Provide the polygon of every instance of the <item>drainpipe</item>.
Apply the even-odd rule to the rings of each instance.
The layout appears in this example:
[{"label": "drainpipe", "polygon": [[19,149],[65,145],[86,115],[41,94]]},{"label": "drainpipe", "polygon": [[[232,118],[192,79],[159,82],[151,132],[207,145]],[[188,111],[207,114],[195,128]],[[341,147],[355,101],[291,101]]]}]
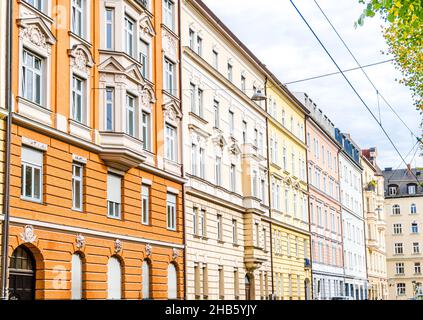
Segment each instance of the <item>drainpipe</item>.
[{"label": "drainpipe", "polygon": [[[185,183],[182,184],[182,200],[183,222],[183,236],[184,252],[183,256],[184,272],[183,283],[184,281],[184,300],[188,299],[187,298],[187,267],[186,263],[187,259],[186,248],[186,229],[185,225],[186,221],[185,198]],[[182,63],[183,59],[182,54],[181,27],[181,1],[179,0],[178,3],[178,22],[179,44],[179,91],[180,107],[182,110],[182,97],[183,99],[182,92]],[[183,150],[183,135],[182,131],[183,127],[183,118],[182,116],[181,124],[180,145],[180,149]],[[181,163],[181,172],[183,178],[185,174],[184,165],[184,161],[182,159]],[[185,156],[181,153],[181,159]]]},{"label": "drainpipe", "polygon": [[12,20],[13,22],[13,1],[9,0],[7,3],[6,32],[6,51],[6,96],[5,103],[8,111],[6,129],[6,146],[5,150],[6,154],[5,169],[4,192],[4,216],[2,240],[1,279],[1,286],[2,290],[1,295],[2,300],[8,300],[8,256],[9,236],[10,202],[9,203],[10,189],[10,165],[11,133],[12,117],[11,119],[12,90],[11,86],[12,82],[12,41],[13,37],[12,33],[13,27]]},{"label": "drainpipe", "polygon": [[[272,208],[271,185],[271,181],[270,183],[271,178],[270,169],[269,136],[269,126],[268,103],[268,98],[265,101],[265,109],[267,117],[266,118],[266,134],[267,156],[268,179],[268,195],[269,213],[269,217],[271,221],[272,218]],[[273,272],[274,268],[273,255],[273,236],[272,227],[273,223],[270,222],[270,231],[269,229],[270,237],[270,243],[271,277],[271,284],[272,298],[274,293],[274,279]],[[268,79],[269,78],[265,77],[264,94],[267,98],[267,87]]]}]

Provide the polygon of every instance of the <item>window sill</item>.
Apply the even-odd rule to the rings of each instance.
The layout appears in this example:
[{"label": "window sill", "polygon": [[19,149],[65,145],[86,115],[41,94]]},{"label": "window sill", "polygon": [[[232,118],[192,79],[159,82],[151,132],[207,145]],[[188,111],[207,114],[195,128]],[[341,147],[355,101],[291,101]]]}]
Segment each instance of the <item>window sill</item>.
[{"label": "window sill", "polygon": [[83,209],[79,209],[75,208],[72,207],[72,211],[79,212],[79,213],[83,213],[85,211]]},{"label": "window sill", "polygon": [[90,40],[88,40],[78,35],[72,31],[68,31],[69,36],[70,36],[78,40],[91,49],[92,48],[92,44],[91,44]]},{"label": "window sill", "polygon": [[205,119],[204,118],[204,117],[195,113],[191,111],[190,113],[189,111],[189,116],[193,117],[194,118],[206,125],[207,123],[208,125],[208,121]]},{"label": "window sill", "polygon": [[23,196],[21,196],[20,199],[24,201],[35,203],[43,205],[41,204],[43,204],[42,200],[38,200],[36,199],[30,198]]},{"label": "window sill", "polygon": [[167,227],[166,229],[169,231],[176,232],[178,231],[176,229],[172,229]]},{"label": "window sill", "polygon": [[116,220],[122,221],[122,218],[120,217],[116,217],[108,215],[107,214],[107,218],[111,219]]}]

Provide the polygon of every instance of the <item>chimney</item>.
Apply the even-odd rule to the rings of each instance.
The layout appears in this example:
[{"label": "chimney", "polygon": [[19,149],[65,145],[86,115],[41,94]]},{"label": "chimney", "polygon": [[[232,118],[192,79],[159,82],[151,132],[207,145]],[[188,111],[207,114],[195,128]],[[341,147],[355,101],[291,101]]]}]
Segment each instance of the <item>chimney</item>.
[{"label": "chimney", "polygon": [[407,164],[407,174],[411,174],[412,173],[411,168],[411,164]]}]

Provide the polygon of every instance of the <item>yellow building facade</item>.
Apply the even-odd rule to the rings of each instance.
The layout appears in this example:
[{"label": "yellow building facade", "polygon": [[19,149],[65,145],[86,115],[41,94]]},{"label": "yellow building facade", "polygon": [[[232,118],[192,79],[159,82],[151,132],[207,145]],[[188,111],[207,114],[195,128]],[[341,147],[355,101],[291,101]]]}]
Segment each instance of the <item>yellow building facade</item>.
[{"label": "yellow building facade", "polygon": [[309,112],[304,109],[297,99],[274,78],[270,77],[267,86],[266,97],[267,95],[268,127],[269,176],[272,231],[273,290],[276,300],[298,300],[311,299],[310,233],[309,228],[308,193],[306,164],[307,160],[307,147],[305,141],[305,114]]}]

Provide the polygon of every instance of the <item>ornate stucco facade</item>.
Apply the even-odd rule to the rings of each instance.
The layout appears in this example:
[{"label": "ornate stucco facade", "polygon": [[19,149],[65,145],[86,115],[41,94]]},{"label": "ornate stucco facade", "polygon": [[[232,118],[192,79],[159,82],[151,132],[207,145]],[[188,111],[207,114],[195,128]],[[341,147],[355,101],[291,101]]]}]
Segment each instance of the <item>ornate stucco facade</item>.
[{"label": "ornate stucco facade", "polygon": [[298,300],[311,299],[312,290],[311,283],[310,240],[308,203],[307,164],[307,148],[305,140],[305,118],[308,110],[272,76],[269,76],[266,93],[268,100],[268,131],[271,215],[272,219],[272,246],[274,294],[276,299],[285,300]]},{"label": "ornate stucco facade", "polygon": [[381,171],[376,162],[377,156],[377,148],[362,149],[361,161],[363,168],[362,180],[363,184],[364,210],[366,237],[366,261],[368,281],[368,298],[371,300],[386,300],[388,296],[388,289],[386,263],[386,239],[385,241],[386,225],[384,207],[384,179]]},{"label": "ornate stucco facade", "polygon": [[422,254],[422,243],[421,232],[423,226],[422,211],[423,206],[422,171],[418,168],[409,168],[393,170],[392,168],[387,168],[383,171],[384,181],[384,192],[385,196],[384,209],[386,221],[386,246],[387,266],[389,297],[390,300],[404,300],[416,297],[423,294],[423,279],[421,267],[423,263]]},{"label": "ornate stucco facade", "polygon": [[[184,297],[183,209],[180,90],[179,67],[179,1],[135,1],[131,0],[87,1],[48,0],[33,2],[14,0],[13,60],[13,124],[12,128],[9,260],[9,294],[14,299],[160,299]],[[27,261],[25,268],[16,262],[20,259]],[[23,275],[26,288],[19,288]]]},{"label": "ornate stucco facade", "polygon": [[340,194],[338,158],[340,147],[334,136],[334,125],[328,118],[306,94],[302,94],[302,99],[310,111],[310,115],[307,119],[306,128],[308,151],[308,173],[310,196],[310,225],[312,240],[312,266],[314,299],[323,300],[344,295],[344,269],[342,228],[341,224],[342,216],[339,194]]},{"label": "ornate stucco facade", "polygon": [[265,103],[250,100],[256,90],[264,90],[264,78],[256,59],[201,1],[184,1],[182,5],[181,25],[183,54],[183,89],[184,126],[184,167],[189,181],[186,186],[185,209],[186,225],[187,299],[266,299],[271,291],[270,228],[269,215],[267,167],[266,119]]}]

